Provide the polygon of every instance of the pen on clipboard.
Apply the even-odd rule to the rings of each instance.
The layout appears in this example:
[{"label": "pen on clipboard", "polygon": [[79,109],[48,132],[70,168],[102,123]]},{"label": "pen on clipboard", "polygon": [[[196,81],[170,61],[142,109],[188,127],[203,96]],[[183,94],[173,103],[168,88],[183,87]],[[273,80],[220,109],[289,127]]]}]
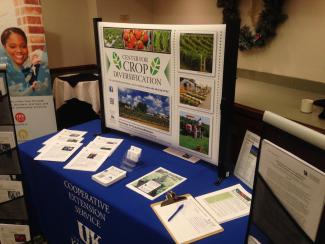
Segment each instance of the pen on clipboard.
[{"label": "pen on clipboard", "polygon": [[183,209],[184,205],[185,204],[180,204],[182,205],[179,205],[175,212],[169,217],[167,221],[169,222]]}]

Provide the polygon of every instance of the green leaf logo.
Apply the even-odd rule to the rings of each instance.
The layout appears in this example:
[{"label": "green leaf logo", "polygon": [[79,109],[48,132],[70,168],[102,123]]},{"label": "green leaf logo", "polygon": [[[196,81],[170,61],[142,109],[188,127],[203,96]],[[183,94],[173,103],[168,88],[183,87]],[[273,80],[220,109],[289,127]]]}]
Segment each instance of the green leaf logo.
[{"label": "green leaf logo", "polygon": [[156,75],[158,72],[160,68],[160,59],[161,58],[157,57],[153,59],[150,66],[150,71],[151,75]]},{"label": "green leaf logo", "polygon": [[120,70],[122,65],[121,66],[121,61],[119,56],[114,52],[113,53],[113,63],[115,64],[116,68]]}]

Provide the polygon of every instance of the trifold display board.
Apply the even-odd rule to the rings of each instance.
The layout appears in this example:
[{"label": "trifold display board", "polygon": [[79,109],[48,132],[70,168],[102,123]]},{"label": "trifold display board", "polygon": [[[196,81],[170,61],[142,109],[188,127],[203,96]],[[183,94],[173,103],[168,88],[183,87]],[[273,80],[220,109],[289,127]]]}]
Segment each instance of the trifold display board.
[{"label": "trifold display board", "polygon": [[98,31],[103,93],[105,127],[135,135],[164,145],[173,147],[217,165],[218,164],[220,121],[221,117],[220,108],[222,88],[225,35],[226,25],[155,25],[110,23],[98,22]]}]

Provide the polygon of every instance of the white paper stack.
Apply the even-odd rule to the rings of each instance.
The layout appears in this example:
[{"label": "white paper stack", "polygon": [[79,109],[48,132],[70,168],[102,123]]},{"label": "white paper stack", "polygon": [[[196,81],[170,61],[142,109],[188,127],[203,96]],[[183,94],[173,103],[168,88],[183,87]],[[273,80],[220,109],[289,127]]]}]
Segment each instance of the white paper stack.
[{"label": "white paper stack", "polygon": [[39,155],[34,158],[34,160],[50,161],[57,162],[64,162],[68,160],[76,150],[82,146],[82,143],[71,143],[65,142],[67,143],[59,142],[54,142],[49,145],[44,149],[43,149]]},{"label": "white paper stack", "polygon": [[63,129],[58,133],[47,140],[43,142],[43,147],[38,150],[39,155],[34,158],[34,160],[52,161],[57,162],[64,162],[68,160],[76,150],[78,150],[82,145],[83,136],[88,132],[83,131]]},{"label": "white paper stack", "polygon": [[72,130],[67,129],[63,129],[58,133],[53,136],[47,140],[43,142],[43,144],[44,146],[37,151],[40,152],[44,151],[54,143],[81,143],[84,138],[82,137],[88,132],[84,131]]},{"label": "white paper stack", "polygon": [[68,169],[86,171],[96,171],[105,161],[109,156],[110,152],[103,151],[103,150],[88,148],[89,147],[85,147],[63,168]]},{"label": "white paper stack", "polygon": [[101,150],[106,151],[110,153],[109,156],[114,152],[123,141],[123,139],[109,138],[105,137],[97,136],[94,140],[87,145],[87,147],[92,148],[96,148],[99,150]]},{"label": "white paper stack", "polygon": [[98,183],[104,186],[108,186],[120,180],[125,177],[126,177],[126,171],[125,171],[114,166],[111,166],[105,170],[93,175],[92,174],[92,179]]},{"label": "white paper stack", "polygon": [[79,152],[64,168],[67,169],[86,171],[96,171],[105,161],[116,149],[122,142],[124,140],[122,139],[109,138],[98,136]]}]

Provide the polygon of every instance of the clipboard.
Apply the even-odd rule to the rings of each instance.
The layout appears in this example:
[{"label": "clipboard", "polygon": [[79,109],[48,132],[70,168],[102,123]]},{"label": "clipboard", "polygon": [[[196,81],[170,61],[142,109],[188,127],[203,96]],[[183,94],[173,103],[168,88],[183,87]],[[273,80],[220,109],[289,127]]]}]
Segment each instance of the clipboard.
[{"label": "clipboard", "polygon": [[[173,240],[177,243],[191,243],[221,232],[224,230],[213,217],[189,194],[178,196],[174,195],[173,198],[169,198],[167,193],[166,198],[168,198],[164,201],[151,204],[151,207],[159,219],[171,236]],[[178,209],[180,205],[184,205],[180,211]],[[178,211],[177,215],[175,217],[175,210]],[[193,217],[197,219],[193,222]],[[174,215],[172,219],[171,218],[172,215]]]}]

